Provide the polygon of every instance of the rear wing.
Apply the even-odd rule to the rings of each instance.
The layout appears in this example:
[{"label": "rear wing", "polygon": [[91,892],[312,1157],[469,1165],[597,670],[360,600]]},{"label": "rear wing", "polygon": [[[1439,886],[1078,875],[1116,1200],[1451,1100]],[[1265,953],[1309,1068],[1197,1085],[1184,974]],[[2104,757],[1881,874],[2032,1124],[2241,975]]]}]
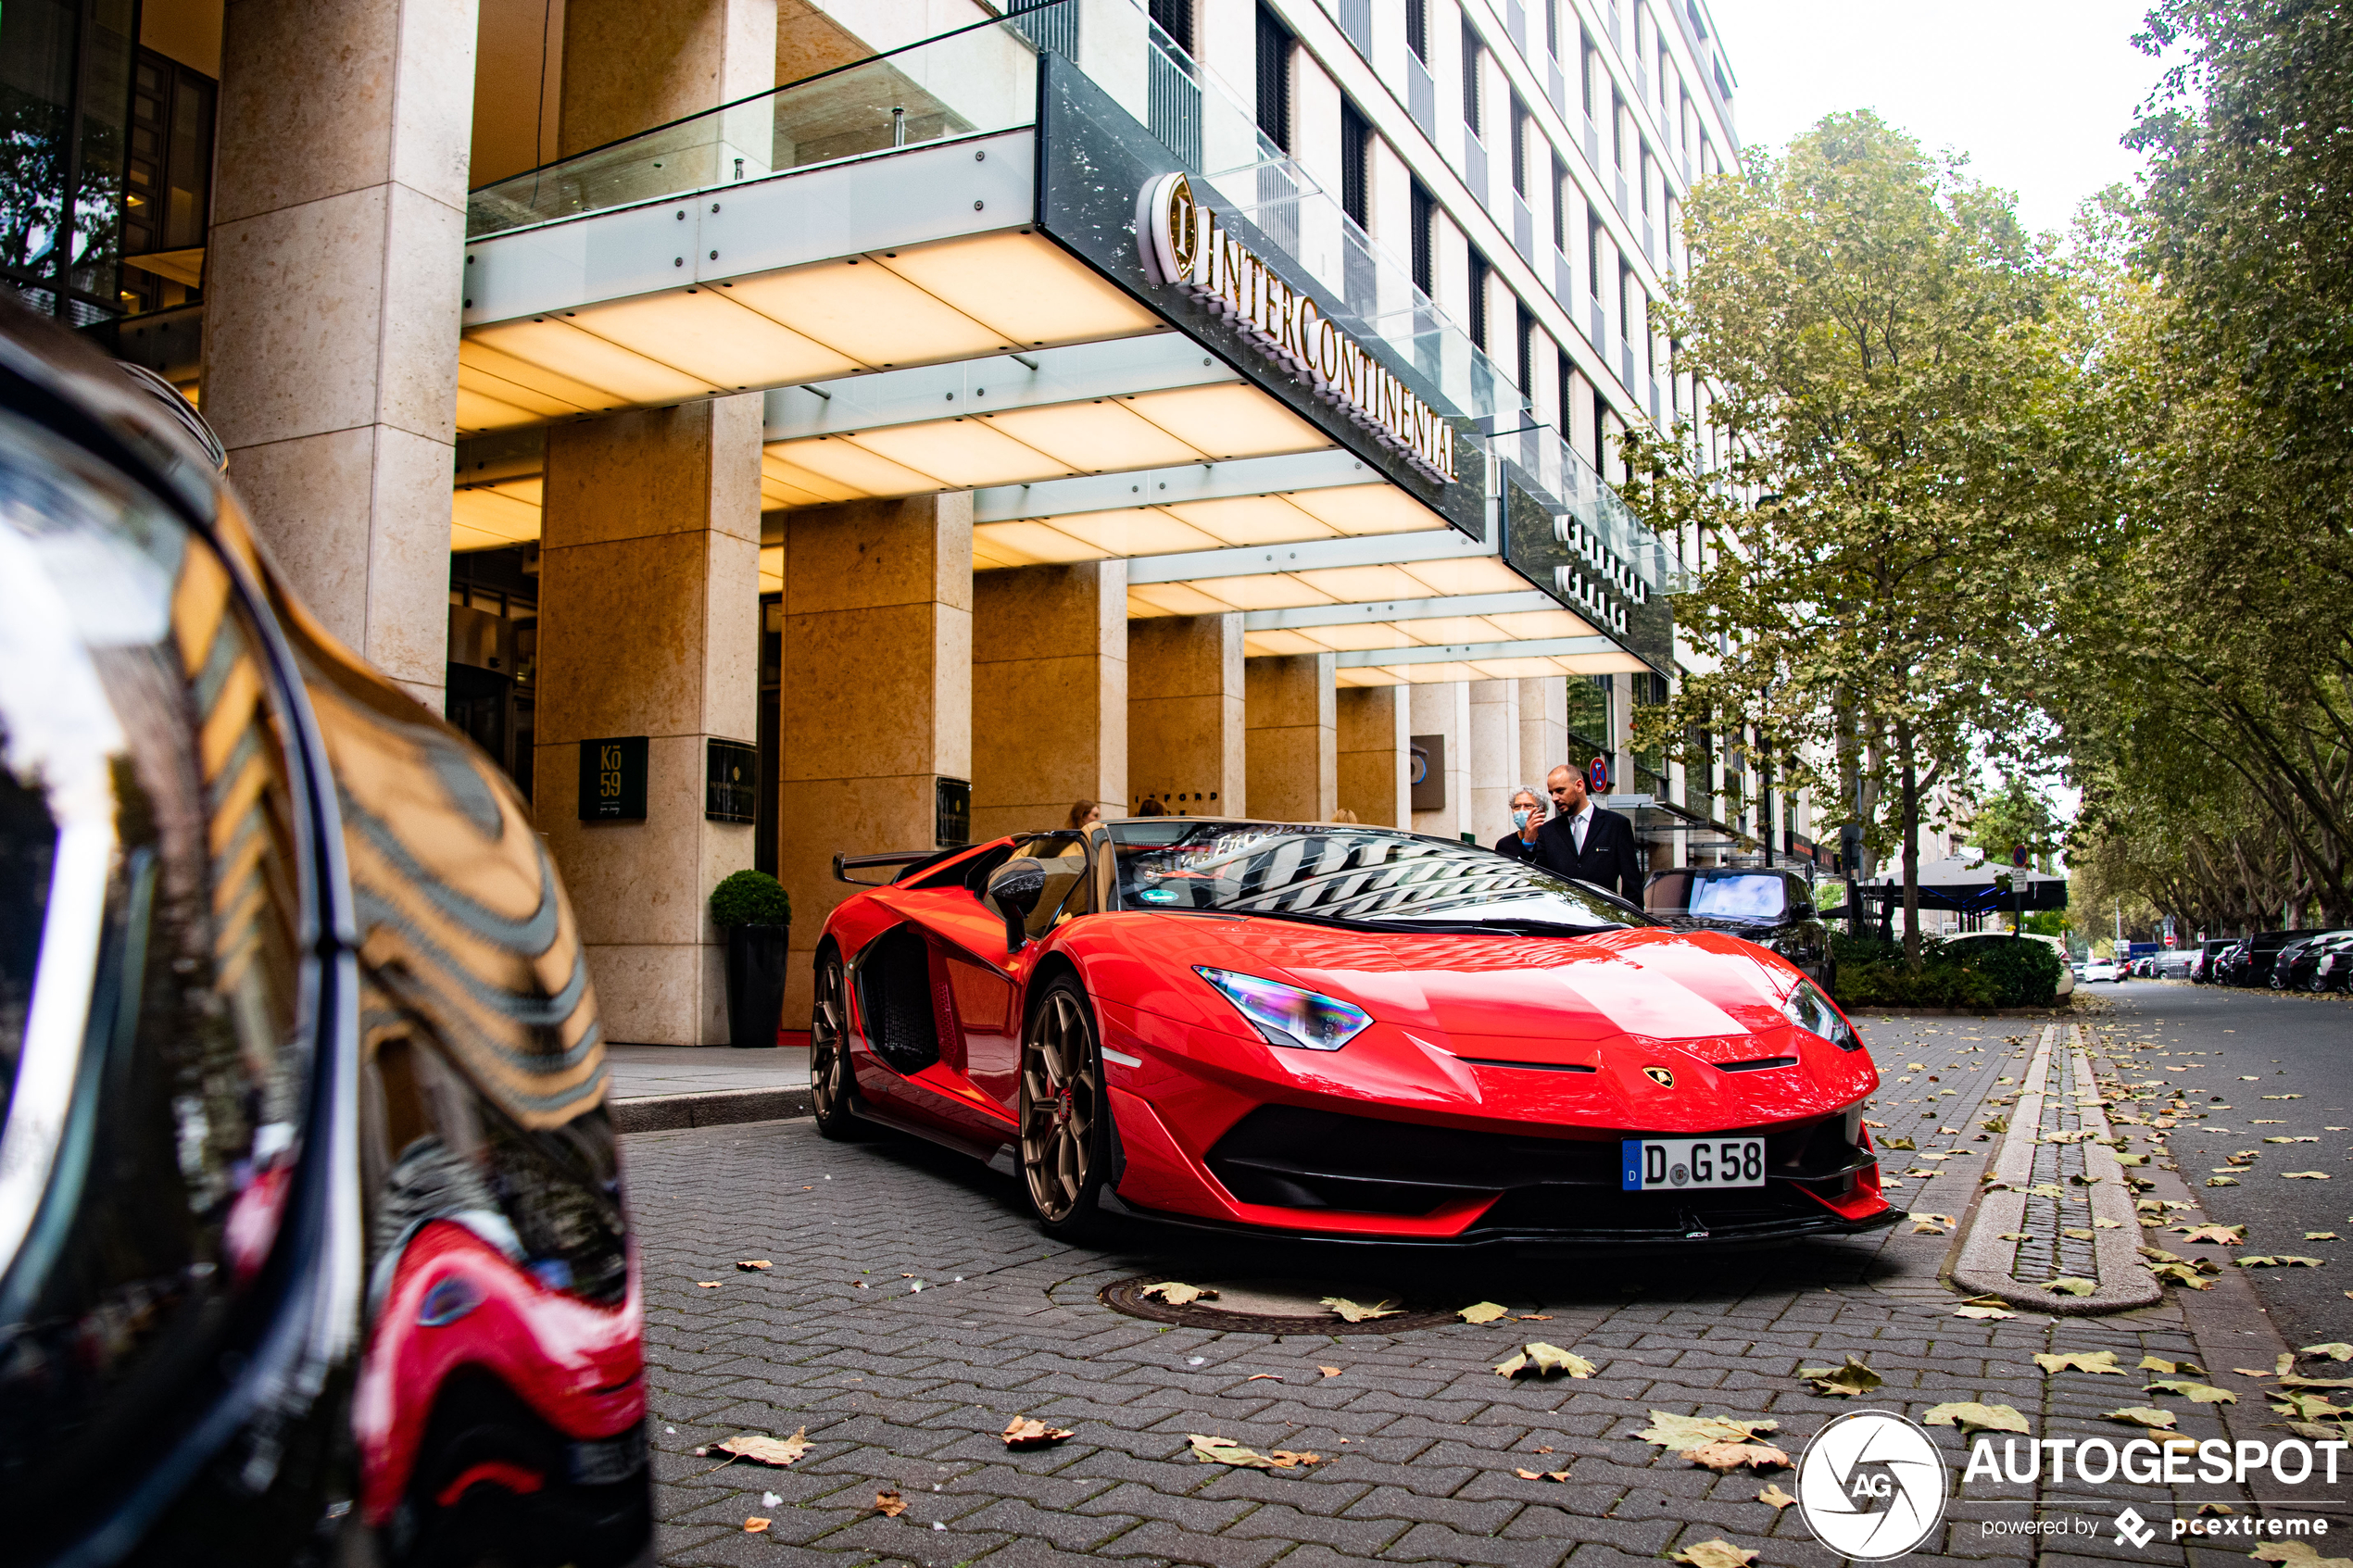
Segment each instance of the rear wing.
[{"label": "rear wing", "polygon": [[[964,852],[967,845],[953,847],[853,856],[837,853],[832,859],[832,872],[836,880],[855,885],[867,886],[887,886],[926,865]],[[875,881],[849,874],[850,871],[886,866],[901,868],[896,875],[883,881]]]}]

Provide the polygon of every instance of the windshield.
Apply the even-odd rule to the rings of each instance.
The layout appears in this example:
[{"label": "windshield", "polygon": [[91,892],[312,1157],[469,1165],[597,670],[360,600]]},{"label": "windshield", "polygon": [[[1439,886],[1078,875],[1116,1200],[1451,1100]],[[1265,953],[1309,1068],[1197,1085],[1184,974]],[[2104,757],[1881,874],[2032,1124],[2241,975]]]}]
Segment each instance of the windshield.
[{"label": "windshield", "polygon": [[1725,872],[1684,870],[1660,875],[1648,886],[1644,903],[1653,913],[1679,914],[1746,922],[1777,922],[1789,915],[1789,882],[1776,872]]},{"label": "windshield", "polygon": [[1478,847],[1371,827],[1170,821],[1130,820],[1111,825],[1121,909],[1201,910],[1310,917],[1355,923],[1545,925],[1599,929],[1654,923],[1627,905],[1592,887]]}]

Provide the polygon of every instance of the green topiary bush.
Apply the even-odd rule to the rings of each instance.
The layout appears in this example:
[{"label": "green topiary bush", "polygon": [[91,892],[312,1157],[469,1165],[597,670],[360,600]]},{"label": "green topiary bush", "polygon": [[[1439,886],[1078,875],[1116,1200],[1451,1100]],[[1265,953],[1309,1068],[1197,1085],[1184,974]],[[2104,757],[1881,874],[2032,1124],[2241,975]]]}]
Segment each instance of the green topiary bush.
[{"label": "green topiary bush", "polygon": [[2004,1007],[2045,1007],[2053,1005],[2066,969],[2057,952],[2045,942],[2030,940],[1971,943],[1973,966],[1994,981]]},{"label": "green topiary bush", "polygon": [[1933,938],[1923,938],[1921,972],[1915,973],[1906,969],[1903,943],[1869,935],[1858,937],[1834,933],[1832,938],[1838,971],[1838,999],[1843,1007],[1931,1007],[1973,1010],[2013,1007],[2047,1007],[2054,1003],[2063,967],[2054,950],[2041,942],[1969,942],[1952,947]]},{"label": "green topiary bush", "polygon": [[714,888],[708,904],[714,923],[724,929],[745,925],[787,926],[792,919],[788,894],[775,878],[764,872],[746,870],[731,873]]}]

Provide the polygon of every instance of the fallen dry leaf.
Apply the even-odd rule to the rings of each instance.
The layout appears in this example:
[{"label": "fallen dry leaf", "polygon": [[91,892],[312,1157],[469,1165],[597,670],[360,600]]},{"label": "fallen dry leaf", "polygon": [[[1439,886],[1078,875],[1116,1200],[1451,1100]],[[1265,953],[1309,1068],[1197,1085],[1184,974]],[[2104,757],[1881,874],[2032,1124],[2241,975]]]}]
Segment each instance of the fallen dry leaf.
[{"label": "fallen dry leaf", "polygon": [[1927,1424],[1957,1424],[1966,1435],[1972,1430],[1987,1430],[2028,1434],[2032,1431],[2024,1417],[2015,1409],[2007,1405],[1961,1401],[1940,1404],[1928,1411],[1922,1418]]},{"label": "fallen dry leaf", "polygon": [[1328,1297],[1321,1298],[1320,1303],[1346,1322],[1353,1323],[1365,1322],[1400,1314],[1401,1310],[1393,1300],[1385,1299],[1371,1305],[1362,1304],[1344,1298]]},{"label": "fallen dry leaf", "polygon": [[2243,1224],[2206,1224],[2191,1227],[2182,1227],[2183,1244],[2208,1243],[2221,1246],[2235,1246],[2244,1244],[2247,1228]]},{"label": "fallen dry leaf", "polygon": [[897,1489],[877,1490],[875,1497],[874,1511],[887,1517],[897,1517],[906,1511],[908,1504]]},{"label": "fallen dry leaf", "polygon": [[1797,1375],[1814,1385],[1815,1391],[1825,1396],[1844,1398],[1871,1392],[1881,1386],[1883,1380],[1850,1351],[1842,1366],[1799,1367]]},{"label": "fallen dry leaf", "polygon": [[1788,1467],[1791,1461],[1785,1451],[1770,1445],[1743,1442],[1718,1442],[1705,1445],[1684,1452],[1681,1457],[1694,1464],[1722,1473],[1745,1465],[1759,1470]]},{"label": "fallen dry leaf", "polygon": [[2209,1188],[2233,1186],[2240,1184],[2235,1177],[2221,1175],[2211,1175],[2205,1181],[2204,1185]]},{"label": "fallen dry leaf", "polygon": [[1747,1568],[1757,1560],[1756,1551],[1743,1549],[1719,1538],[1702,1542],[1670,1554],[1672,1560],[1688,1564],[1692,1568]]},{"label": "fallen dry leaf", "polygon": [[1767,1503],[1778,1511],[1793,1505],[1796,1500],[1795,1497],[1784,1491],[1776,1484],[1769,1484],[1757,1494],[1756,1500]]},{"label": "fallen dry leaf", "polygon": [[2322,1356],[2336,1361],[2353,1361],[2353,1343],[2341,1342],[2326,1342],[2302,1347],[2298,1353],[2307,1356]]},{"label": "fallen dry leaf", "polygon": [[2170,1375],[2182,1374],[2203,1374],[2203,1368],[2189,1361],[2171,1361],[2152,1356],[2145,1356],[2137,1365],[2136,1370],[2159,1372]]},{"label": "fallen dry leaf", "polygon": [[1967,1319],[1982,1320],[2004,1320],[2016,1318],[2017,1313],[2001,1307],[1974,1303],[1963,1303],[1956,1308],[1954,1315]]},{"label": "fallen dry leaf", "polygon": [[739,1260],[735,1266],[740,1271],[752,1272],[767,1271],[773,1268],[772,1261],[763,1259]]},{"label": "fallen dry leaf", "polygon": [[2032,1359],[2047,1374],[2073,1370],[2097,1374],[2122,1375],[2124,1370],[2117,1361],[2114,1351],[2104,1351],[2049,1354],[2036,1353]]},{"label": "fallen dry leaf", "polygon": [[1748,1442],[1764,1433],[1778,1431],[1780,1423],[1772,1420],[1712,1416],[1687,1416],[1654,1410],[1649,1411],[1653,1424],[1634,1435],[1641,1439],[1680,1452],[1718,1442]]},{"label": "fallen dry leaf", "polygon": [[2080,1296],[2087,1296],[2095,1292],[2098,1286],[2095,1281],[2075,1276],[2059,1276],[2045,1283],[2044,1288],[2053,1292]]},{"label": "fallen dry leaf", "polygon": [[1182,1306],[1200,1299],[1216,1299],[1216,1290],[1174,1281],[1162,1281],[1144,1287],[1139,1294],[1149,1298],[1156,1298],[1170,1305]]},{"label": "fallen dry leaf", "polygon": [[1308,1452],[1276,1449],[1268,1456],[1220,1437],[1191,1434],[1189,1438],[1192,1453],[1203,1462],[1216,1462],[1237,1467],[1277,1470],[1325,1462],[1321,1457]]},{"label": "fallen dry leaf", "polygon": [[1277,1381],[1284,1381],[1278,1374],[1252,1374],[1244,1381],[1270,1380]]},{"label": "fallen dry leaf", "polygon": [[2292,1255],[2257,1255],[2241,1257],[2233,1260],[2237,1265],[2243,1268],[2271,1267],[2323,1267],[2325,1260]]},{"label": "fallen dry leaf", "polygon": [[743,1533],[749,1534],[764,1533],[770,1528],[772,1521],[769,1517],[752,1516],[746,1519],[742,1527]]},{"label": "fallen dry leaf", "polygon": [[2316,1171],[2290,1172],[2283,1173],[2283,1179],[2313,1179],[2324,1181],[2331,1179],[2329,1173],[2315,1170]]},{"label": "fallen dry leaf", "polygon": [[1512,1379],[1526,1372],[1542,1378],[1566,1374],[1573,1378],[1583,1379],[1592,1377],[1597,1369],[1594,1363],[1557,1347],[1542,1342],[1529,1342],[1517,1353],[1496,1365],[1494,1371],[1500,1376]]},{"label": "fallen dry leaf", "polygon": [[1519,1478],[1526,1480],[1549,1480],[1554,1482],[1567,1482],[1570,1473],[1567,1471],[1550,1472],[1540,1472],[1516,1467],[1514,1473]]},{"label": "fallen dry leaf", "polygon": [[720,1286],[724,1282],[718,1281],[703,1281],[697,1282],[699,1288],[715,1288]]},{"label": "fallen dry leaf", "polygon": [[733,1457],[776,1467],[789,1466],[807,1454],[812,1445],[806,1437],[806,1428],[802,1425],[789,1439],[757,1434],[742,1434],[710,1447]]},{"label": "fallen dry leaf", "polygon": [[1342,1374],[1342,1369],[1337,1366],[1324,1365],[1319,1364],[1318,1369],[1323,1377],[1327,1378],[1339,1376]]},{"label": "fallen dry leaf", "polygon": [[2107,1419],[2159,1430],[2171,1429],[2177,1423],[2173,1412],[2149,1406],[2133,1406],[2106,1412]]},{"label": "fallen dry leaf", "polygon": [[1506,1308],[1491,1301],[1482,1301],[1459,1311],[1456,1315],[1464,1322],[1476,1324],[1492,1322],[1509,1315]]},{"label": "fallen dry leaf", "polygon": [[2284,1564],[2290,1568],[2353,1568],[2353,1558],[2328,1558],[2321,1556],[2316,1548],[2303,1540],[2289,1539],[2264,1543],[2251,1551],[2248,1557],[2259,1561]]},{"label": "fallen dry leaf", "polygon": [[1007,1448],[1033,1448],[1046,1446],[1067,1439],[1075,1434],[1070,1430],[1050,1426],[1041,1421],[1017,1414],[1000,1434]]},{"label": "fallen dry leaf", "polygon": [[2196,1404],[2235,1404],[2238,1399],[2234,1393],[2208,1385],[2185,1379],[2157,1379],[2145,1386],[2145,1392],[2167,1392],[2188,1398]]}]

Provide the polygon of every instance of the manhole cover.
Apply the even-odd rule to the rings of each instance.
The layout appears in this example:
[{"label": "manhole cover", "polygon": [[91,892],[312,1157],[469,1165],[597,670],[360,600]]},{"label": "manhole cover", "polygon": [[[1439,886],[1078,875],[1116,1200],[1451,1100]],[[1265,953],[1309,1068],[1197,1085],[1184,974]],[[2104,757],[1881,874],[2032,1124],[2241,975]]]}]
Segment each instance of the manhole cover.
[{"label": "manhole cover", "polygon": [[[1236,1332],[1278,1335],[1390,1334],[1454,1322],[1456,1308],[1344,1283],[1294,1279],[1185,1279],[1217,1294],[1179,1307],[1143,1294],[1146,1287],[1178,1277],[1164,1273],[1148,1273],[1119,1281],[1100,1291],[1098,1298],[1116,1311],[1158,1323]],[[1386,1300],[1398,1310],[1396,1315],[1350,1323],[1321,1303],[1326,1296],[1341,1297],[1369,1305]]]}]

